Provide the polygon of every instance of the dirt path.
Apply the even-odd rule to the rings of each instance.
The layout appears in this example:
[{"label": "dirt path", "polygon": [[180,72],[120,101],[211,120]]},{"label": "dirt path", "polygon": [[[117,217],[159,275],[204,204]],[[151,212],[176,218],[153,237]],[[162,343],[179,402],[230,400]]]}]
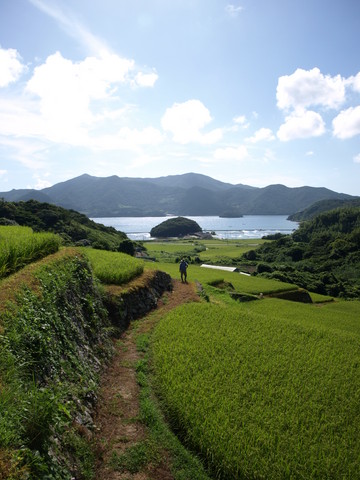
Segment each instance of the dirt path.
[{"label": "dirt path", "polygon": [[[120,340],[115,341],[115,354],[111,363],[104,375],[98,401],[98,410],[95,420],[98,430],[95,438],[98,453],[97,466],[95,478],[101,480],[173,480],[166,458],[166,452],[161,452],[161,458],[154,463],[146,463],[140,471],[134,472],[137,468],[126,462],[126,451],[140,445],[146,445],[147,437],[147,429],[139,420],[139,387],[136,380],[135,364],[142,357],[137,351],[135,341],[135,329],[131,326],[123,335]],[[183,303],[200,301],[194,284],[184,284],[174,279],[174,287],[172,293],[167,293],[159,300],[157,309],[149,314],[141,320],[141,324],[136,333],[149,331],[163,314]],[[141,450],[137,453],[141,458]]]}]

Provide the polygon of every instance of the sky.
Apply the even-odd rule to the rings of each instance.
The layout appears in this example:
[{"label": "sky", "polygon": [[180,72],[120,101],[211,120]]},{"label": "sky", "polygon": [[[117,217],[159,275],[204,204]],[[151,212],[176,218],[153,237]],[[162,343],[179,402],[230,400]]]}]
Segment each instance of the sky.
[{"label": "sky", "polygon": [[86,173],[100,177],[110,176],[151,178],[193,172],[206,175],[224,182],[261,187],[274,184],[321,187],[353,195],[360,195],[360,0],[0,0],[0,191],[23,188],[41,189]]}]

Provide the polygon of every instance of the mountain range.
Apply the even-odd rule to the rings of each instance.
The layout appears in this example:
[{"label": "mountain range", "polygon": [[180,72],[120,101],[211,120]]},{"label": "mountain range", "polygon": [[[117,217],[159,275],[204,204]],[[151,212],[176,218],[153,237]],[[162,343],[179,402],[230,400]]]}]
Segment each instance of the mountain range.
[{"label": "mountain range", "polygon": [[271,185],[261,188],[239,184],[235,185],[222,182],[201,174],[189,173],[155,178],[131,178],[114,176],[104,177],[96,177],[85,174],[40,190],[28,189],[16,189],[6,192],[0,192],[0,197],[7,201],[26,201],[32,199],[53,204],[85,214],[89,217],[160,216],[169,214],[187,216],[217,215],[222,216],[257,215],[290,215],[307,208],[314,203],[323,200],[349,200],[359,198],[349,195],[335,192],[324,187],[304,187],[291,188],[281,185]]}]

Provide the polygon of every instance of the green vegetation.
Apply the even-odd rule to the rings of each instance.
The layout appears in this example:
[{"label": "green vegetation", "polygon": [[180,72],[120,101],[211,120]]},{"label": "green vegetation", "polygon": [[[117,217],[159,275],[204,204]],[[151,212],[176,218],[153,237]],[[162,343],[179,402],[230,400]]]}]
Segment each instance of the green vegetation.
[{"label": "green vegetation", "polygon": [[328,211],[333,210],[337,208],[352,207],[360,207],[360,199],[359,198],[355,199],[349,200],[341,199],[332,199],[322,200],[314,203],[304,210],[296,213],[289,216],[288,219],[293,221],[300,222],[311,219],[318,215]]},{"label": "green vegetation", "polygon": [[303,224],[290,236],[283,236],[274,241],[264,245],[255,251],[250,251],[244,254],[244,260],[248,259],[257,263],[257,272],[266,278],[275,278],[286,282],[290,282],[317,293],[343,297],[358,298],[360,294],[360,207],[338,209],[324,213]]},{"label": "green vegetation", "polygon": [[26,265],[58,251],[61,241],[59,236],[49,233],[34,233],[30,227],[0,226],[0,278],[3,278],[10,274],[15,272]]},{"label": "green vegetation", "polygon": [[88,264],[77,251],[64,249],[50,259],[45,259],[36,265],[31,265],[1,282],[0,341],[0,478],[69,480],[73,477],[70,472],[76,470],[80,478],[91,479],[93,470],[92,463],[94,459],[90,447],[83,437],[84,425],[89,415],[89,408],[93,402],[101,362],[108,358],[111,347],[107,332],[108,320],[101,298]]},{"label": "green vegetation", "polygon": [[[209,480],[208,476],[205,472],[202,464],[199,459],[185,448],[174,433],[170,429],[165,420],[159,404],[156,399],[152,386],[152,379],[149,374],[149,354],[150,338],[149,334],[137,334],[137,350],[143,354],[143,358],[138,362],[137,369],[137,380],[141,388],[140,399],[140,415],[142,422],[146,425],[149,430],[152,441],[150,444],[154,452],[165,450],[171,455],[171,469],[175,480]],[[154,458],[150,456],[149,460],[154,462]],[[154,312],[151,316],[156,316],[158,312]],[[129,453],[134,454],[131,450]],[[141,321],[138,322],[140,326]]]},{"label": "green vegetation", "polygon": [[217,265],[237,266],[245,264],[242,258],[242,254],[257,247],[267,241],[261,239],[243,240],[216,240],[218,239],[208,240],[200,239],[198,240],[183,240],[149,241],[143,244],[149,255],[160,262],[173,263],[178,263],[180,258],[185,257],[189,263],[205,263]]},{"label": "green vegetation", "polygon": [[193,220],[187,218],[181,217],[171,218],[152,228],[149,234],[153,237],[174,237],[188,235],[201,232],[202,230],[200,226]]},{"label": "green vegetation", "polygon": [[47,203],[42,203],[34,200],[30,200],[25,202],[10,202],[0,201],[0,223],[5,225],[14,224],[31,227],[34,231],[39,232],[47,231],[60,235],[66,245],[82,244],[105,250],[118,250],[120,243],[127,239],[125,234],[116,230],[112,227],[106,227],[91,220],[84,215],[73,210],[69,210]]},{"label": "green vegetation", "polygon": [[[122,454],[114,454],[110,466],[120,474],[141,472],[149,465],[161,465],[165,455],[172,467],[175,480],[205,480],[209,478],[200,464],[178,441],[174,433],[204,461],[214,479],[280,479],[359,478],[360,438],[360,352],[359,301],[332,300],[321,293],[359,298],[360,207],[327,212],[304,224],[291,236],[278,235],[271,240],[226,241],[212,240],[147,242],[148,254],[158,261],[146,263],[119,251],[133,253],[133,243],[116,232],[102,230],[108,236],[92,237],[94,244],[114,251],[106,251],[88,247],[60,248],[61,239],[53,233],[35,233],[30,227],[0,226],[0,270],[2,276],[0,294],[0,477],[15,480],[69,480],[74,477],[84,480],[94,479],[95,452],[89,437],[89,417],[95,402],[101,366],[111,354],[110,327],[99,283],[124,285],[148,269],[160,269],[179,279],[178,261],[183,255],[189,259],[188,280],[197,283],[204,301],[179,307],[162,317],[159,310],[137,337],[137,348],[143,355],[136,367],[138,382],[141,388],[139,417],[150,433],[148,439],[139,441]],[[1,208],[23,215],[22,223],[35,222],[32,229],[51,229],[49,212],[41,214],[44,204],[21,202],[18,206],[1,201]],[[316,305],[298,303],[267,297],[298,292],[298,286],[317,292],[311,296]],[[256,268],[255,276],[199,267],[198,262]],[[76,212],[70,212],[71,222],[64,221],[63,239],[70,242],[66,229],[75,222]],[[5,215],[2,223],[12,224],[15,219]],[[162,419],[164,414],[173,428],[172,433]],[[142,281],[150,272],[145,272],[138,281]]]},{"label": "green vegetation", "polygon": [[[222,282],[227,282],[231,284],[237,292],[246,293],[256,295],[261,293],[266,294],[274,293],[293,290],[297,288],[292,284],[286,283],[276,280],[267,279],[257,276],[255,277],[242,275],[238,273],[229,272],[205,268],[195,265],[190,265],[187,271],[188,273],[188,281],[201,283],[203,286],[210,285],[216,285]],[[179,278],[179,266],[176,264],[160,263],[159,262],[146,264],[148,268],[160,269],[168,273],[174,278]]]},{"label": "green vegetation", "polygon": [[132,257],[124,253],[92,249],[87,247],[82,247],[81,251],[88,257],[93,269],[95,275],[102,283],[119,285],[124,284],[143,273],[144,267],[143,261]]},{"label": "green vegetation", "polygon": [[[359,353],[360,328],[358,303],[341,302],[334,311],[331,304],[321,307],[267,299],[262,301],[236,305],[191,304],[181,307],[170,313],[157,325],[152,338],[152,357],[157,389],[164,402],[168,418],[188,446],[195,449],[204,457],[218,479],[254,478],[279,479],[358,478],[360,421],[358,405],[360,400]],[[338,322],[342,315],[346,315],[344,322]]]}]

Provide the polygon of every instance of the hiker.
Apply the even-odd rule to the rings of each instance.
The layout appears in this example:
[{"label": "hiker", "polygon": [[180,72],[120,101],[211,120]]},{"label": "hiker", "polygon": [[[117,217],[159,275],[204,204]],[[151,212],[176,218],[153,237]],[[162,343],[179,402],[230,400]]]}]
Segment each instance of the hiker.
[{"label": "hiker", "polygon": [[180,263],[179,269],[180,271],[181,277],[181,281],[187,283],[187,271],[188,263],[184,260],[186,259],[182,259]]}]

